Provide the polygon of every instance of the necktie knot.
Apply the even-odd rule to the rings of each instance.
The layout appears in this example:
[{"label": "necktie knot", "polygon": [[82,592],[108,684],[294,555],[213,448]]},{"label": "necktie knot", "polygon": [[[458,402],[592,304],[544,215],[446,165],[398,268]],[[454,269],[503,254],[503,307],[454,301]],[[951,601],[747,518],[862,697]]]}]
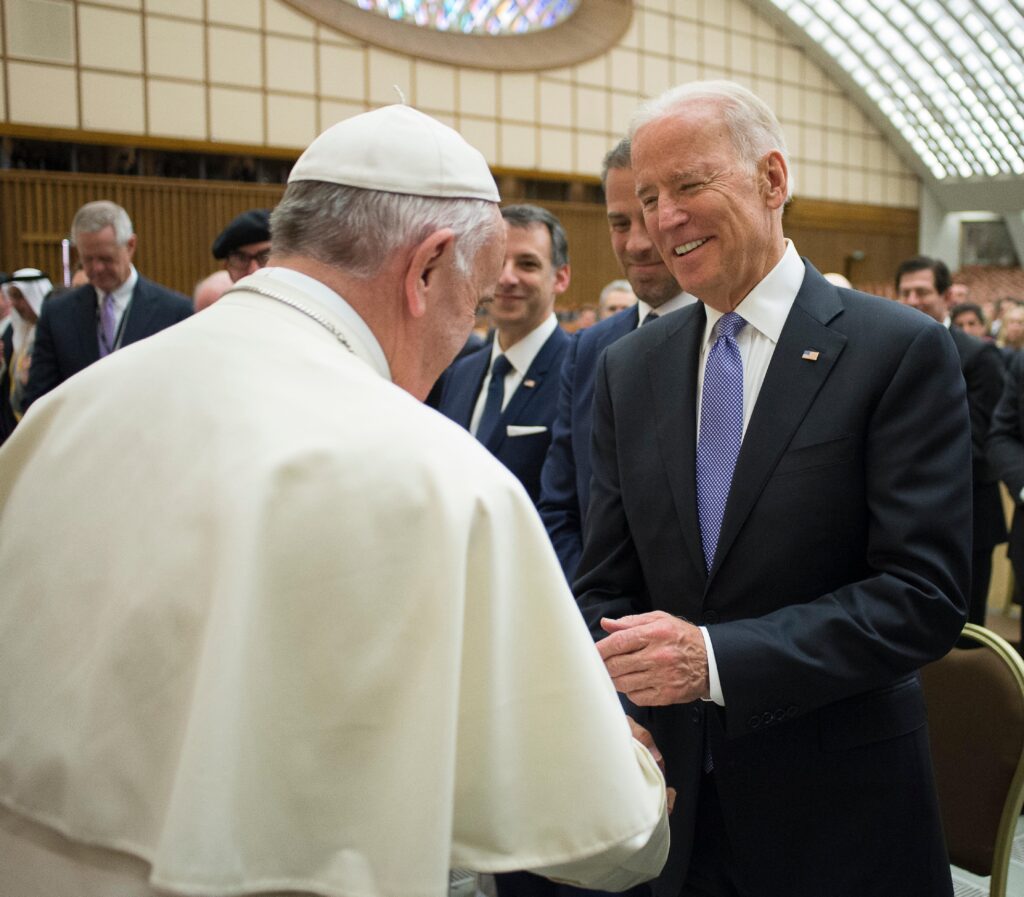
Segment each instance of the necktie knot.
[{"label": "necktie knot", "polygon": [[717,326],[717,332],[719,337],[725,337],[729,339],[735,339],[741,329],[746,325],[746,321],[736,312],[730,312],[723,315],[719,320]]},{"label": "necktie knot", "polygon": [[645,325],[658,319],[659,315],[657,311],[652,310],[647,314],[642,323],[641,326]]},{"label": "necktie knot", "polygon": [[504,379],[511,370],[512,366],[505,355],[500,354],[493,361],[491,369],[491,374],[492,378]]}]

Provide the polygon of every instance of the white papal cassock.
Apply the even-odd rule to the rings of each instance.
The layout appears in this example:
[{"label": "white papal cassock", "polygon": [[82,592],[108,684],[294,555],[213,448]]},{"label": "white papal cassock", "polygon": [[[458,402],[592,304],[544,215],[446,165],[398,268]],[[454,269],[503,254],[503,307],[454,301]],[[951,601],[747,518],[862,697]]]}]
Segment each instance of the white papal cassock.
[{"label": "white papal cassock", "polygon": [[531,503],[516,481],[465,432],[391,384],[382,352],[361,320],[332,292],[301,275],[276,269],[245,280],[318,314],[351,344],[348,350],[322,324],[276,299],[246,291],[231,293],[213,308],[90,367],[34,406],[0,454],[0,891],[20,897],[153,892],[212,895],[291,891],[358,897],[444,894],[449,866],[495,871],[529,868],[591,887],[618,889],[657,874],[667,851],[663,782],[647,751],[632,740],[609,679],[585,629]]}]

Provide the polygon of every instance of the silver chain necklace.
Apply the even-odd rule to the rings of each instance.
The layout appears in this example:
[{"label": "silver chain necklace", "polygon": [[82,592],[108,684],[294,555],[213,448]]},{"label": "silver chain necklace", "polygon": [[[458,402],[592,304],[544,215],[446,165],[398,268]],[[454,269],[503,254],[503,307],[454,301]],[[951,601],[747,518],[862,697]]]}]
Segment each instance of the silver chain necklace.
[{"label": "silver chain necklace", "polygon": [[351,354],[356,355],[355,351],[342,332],[324,316],[291,299],[265,287],[247,283],[245,286],[233,287],[226,291],[223,295],[235,292],[253,292],[291,307],[307,316],[330,332]]}]

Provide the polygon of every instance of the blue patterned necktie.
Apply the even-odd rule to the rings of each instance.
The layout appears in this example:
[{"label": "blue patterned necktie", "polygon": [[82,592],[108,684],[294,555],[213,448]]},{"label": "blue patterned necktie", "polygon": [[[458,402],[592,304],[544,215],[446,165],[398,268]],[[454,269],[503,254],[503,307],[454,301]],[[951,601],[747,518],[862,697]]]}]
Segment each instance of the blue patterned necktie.
[{"label": "blue patterned necktie", "polygon": [[504,394],[505,378],[513,366],[503,354],[497,356],[492,363],[490,381],[483,411],[477,427],[476,438],[482,443],[487,443],[501,416]]},{"label": "blue patterned necktie", "polygon": [[742,440],[743,426],[743,365],[736,337],[746,322],[734,311],[721,316],[717,325],[717,338],[711,348],[706,362],[701,402],[700,423],[696,460],[696,479],[699,522],[706,566],[709,571],[713,562],[731,483]]}]

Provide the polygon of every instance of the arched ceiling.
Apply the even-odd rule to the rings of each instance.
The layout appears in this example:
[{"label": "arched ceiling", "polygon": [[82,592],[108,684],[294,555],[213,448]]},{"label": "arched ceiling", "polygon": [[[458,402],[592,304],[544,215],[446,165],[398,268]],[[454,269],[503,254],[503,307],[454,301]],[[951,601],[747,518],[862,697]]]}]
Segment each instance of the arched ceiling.
[{"label": "arched ceiling", "polygon": [[1024,210],[1024,4],[1019,0],[754,0],[754,6],[815,57],[890,137],[939,203],[948,210],[985,209],[998,212]]}]

